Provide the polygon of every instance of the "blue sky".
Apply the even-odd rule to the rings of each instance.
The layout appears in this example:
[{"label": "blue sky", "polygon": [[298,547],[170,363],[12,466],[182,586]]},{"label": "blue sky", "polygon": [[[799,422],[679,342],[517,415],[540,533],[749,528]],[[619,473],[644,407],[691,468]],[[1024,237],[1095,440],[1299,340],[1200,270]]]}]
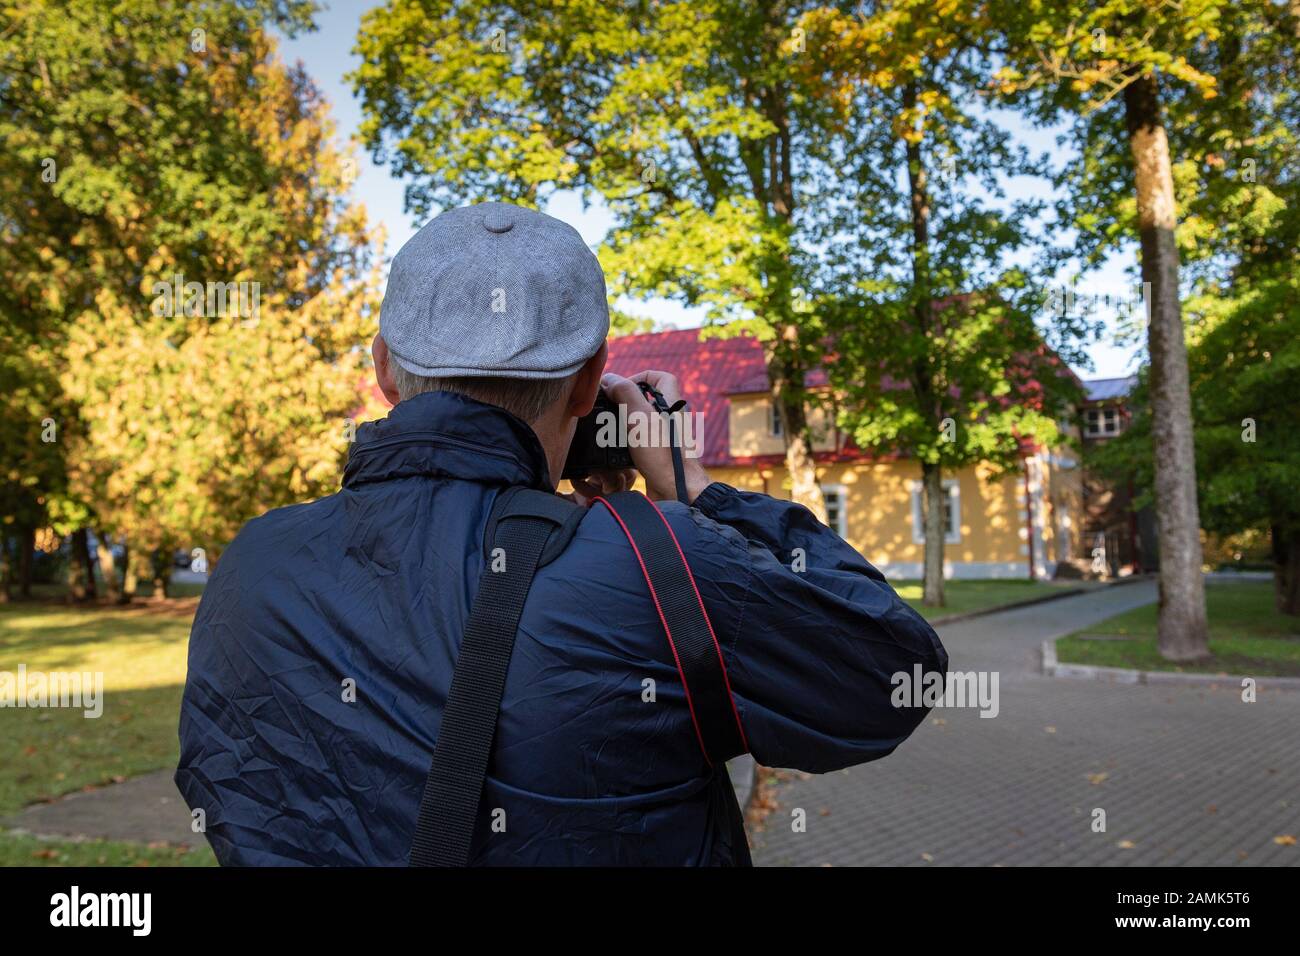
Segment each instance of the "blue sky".
[{"label": "blue sky", "polygon": [[[301,61],[328,100],[342,140],[352,139],[361,121],[360,105],[343,78],[358,62],[351,52],[363,11],[380,4],[371,0],[334,0],[317,15],[318,30],[281,43],[281,54],[287,62]],[[386,257],[391,257],[419,226],[403,208],[403,182],[392,175],[386,167],[376,166],[364,150],[354,148],[360,169],[353,196],[365,205],[372,220],[382,223],[387,231]],[[609,214],[597,204],[584,210],[578,195],[565,191],[552,196],[545,211],[573,225],[591,246],[598,245],[612,224]],[[1077,369],[1083,377],[1121,376],[1136,369],[1138,348],[1133,345],[1117,345],[1111,340],[1114,324],[1110,325],[1104,339],[1088,347],[1094,369]],[[626,311],[651,317],[657,322],[679,328],[701,325],[703,313],[663,299],[644,303],[619,303]],[[1124,272],[1133,255],[1116,256],[1090,280],[1088,288],[1097,294],[1116,293],[1131,287],[1132,281]],[[1013,136],[1026,144],[1034,155],[1047,151],[1061,154],[1051,131],[1029,128],[1013,120],[1009,128]],[[1045,187],[1040,181],[1008,182],[1009,197],[1031,191],[1042,193]]]}]

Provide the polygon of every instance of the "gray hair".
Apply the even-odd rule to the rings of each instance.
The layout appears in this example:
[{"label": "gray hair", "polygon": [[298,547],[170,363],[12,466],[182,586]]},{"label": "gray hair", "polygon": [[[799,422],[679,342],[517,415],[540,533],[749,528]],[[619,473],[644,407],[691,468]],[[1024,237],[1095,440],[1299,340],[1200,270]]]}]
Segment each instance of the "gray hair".
[{"label": "gray hair", "polygon": [[394,361],[390,361],[389,370],[401,402],[424,392],[443,391],[461,394],[479,401],[502,408],[530,425],[535,423],[556,403],[567,398],[573,387],[577,373],[562,378],[530,379],[495,377],[425,377],[409,371]]}]

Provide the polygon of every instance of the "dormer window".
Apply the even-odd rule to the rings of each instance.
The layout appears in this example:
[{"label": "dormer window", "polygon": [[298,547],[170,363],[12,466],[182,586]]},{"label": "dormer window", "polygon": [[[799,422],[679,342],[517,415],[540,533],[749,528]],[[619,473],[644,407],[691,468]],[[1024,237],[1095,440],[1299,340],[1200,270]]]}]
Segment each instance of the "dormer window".
[{"label": "dormer window", "polygon": [[1119,408],[1091,408],[1084,411],[1084,431],[1085,437],[1093,438],[1118,436],[1122,431],[1122,422]]}]

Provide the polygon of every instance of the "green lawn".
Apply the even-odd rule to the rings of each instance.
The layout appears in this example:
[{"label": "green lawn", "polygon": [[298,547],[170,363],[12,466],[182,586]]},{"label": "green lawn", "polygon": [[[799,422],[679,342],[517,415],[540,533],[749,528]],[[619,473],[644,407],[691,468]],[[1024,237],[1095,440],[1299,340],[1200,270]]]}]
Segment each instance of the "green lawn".
[{"label": "green lawn", "polygon": [[1001,580],[945,580],[946,605],[942,607],[927,607],[922,602],[923,586],[921,581],[890,581],[901,597],[928,619],[986,609],[1032,599],[1064,589],[1078,586],[1078,582],[1063,582],[1051,583],[1018,579]]},{"label": "green lawn", "polygon": [[1300,619],[1286,617],[1275,610],[1271,581],[1208,582],[1206,592],[1212,657],[1203,662],[1175,666],[1160,657],[1156,644],[1156,605],[1147,605],[1109,619],[1078,633],[1128,636],[1132,640],[1083,640],[1076,634],[1056,642],[1059,662],[1148,670],[1159,670],[1256,676],[1300,676]]},{"label": "green lawn", "polygon": [[55,841],[24,836],[0,830],[0,867],[35,866],[214,866],[216,862],[208,845],[192,848],[165,846],[146,846],[142,844],[116,841]]},{"label": "green lawn", "polygon": [[[87,720],[79,709],[0,709],[0,818],[28,804],[175,765],[178,754],[176,732],[192,609],[164,610],[148,606],[127,608],[71,608],[49,603],[0,604],[0,671],[15,672],[21,663],[30,671],[102,671],[105,685],[104,715]],[[188,851],[126,843],[46,841],[0,831],[0,865],[206,865],[215,862],[207,846]],[[896,582],[898,592],[930,618],[1016,602],[1044,594],[1063,586],[1010,579],[1009,581],[947,581],[947,607],[923,608],[920,582]]]},{"label": "green lawn", "polygon": [[[103,715],[88,720],[79,708],[0,709],[0,818],[28,804],[147,772],[175,766],[178,755],[177,725],[192,608],[159,612],[153,608],[68,608],[47,604],[22,603],[0,606],[0,671],[16,672],[21,663],[30,671],[102,672],[104,683]],[[153,849],[127,844],[33,841],[0,831],[0,864],[43,863],[95,864],[102,858],[109,864],[211,861],[208,848],[180,856],[174,848]]]}]

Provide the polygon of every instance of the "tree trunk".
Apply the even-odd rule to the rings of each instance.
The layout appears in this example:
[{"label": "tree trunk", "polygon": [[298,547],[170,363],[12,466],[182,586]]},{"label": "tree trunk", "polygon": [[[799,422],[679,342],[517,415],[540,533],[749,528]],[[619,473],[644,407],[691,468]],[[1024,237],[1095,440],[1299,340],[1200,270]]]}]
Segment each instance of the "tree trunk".
[{"label": "tree trunk", "polygon": [[1209,656],[1188,371],[1178,284],[1179,258],[1175,240],[1176,210],[1168,141],[1162,118],[1157,78],[1148,74],[1131,82],[1124,92],[1127,126],[1134,166],[1143,282],[1149,284],[1149,339],[1153,461],[1160,558],[1158,640],[1161,656],[1170,661],[1189,661]]},{"label": "tree trunk", "polygon": [[786,465],[792,481],[792,499],[807,507],[821,522],[826,523],[828,518],[825,502],[817,476],[805,409],[802,402],[781,400],[780,409],[786,441]]},{"label": "tree trunk", "polygon": [[1276,607],[1279,613],[1294,616],[1300,616],[1300,532],[1284,530],[1275,524],[1271,530],[1274,561],[1274,576]]},{"label": "tree trunk", "polygon": [[154,552],[151,558],[152,591],[151,600],[164,600],[168,597],[167,590],[172,567],[174,549],[167,547],[163,547]]},{"label": "tree trunk", "polygon": [[99,544],[97,556],[100,573],[104,583],[104,595],[110,602],[117,603],[120,595],[117,580],[116,563],[111,550],[111,546],[108,536],[102,531],[98,531],[97,536]]},{"label": "tree trunk", "polygon": [[[927,344],[926,353],[917,355],[912,371],[911,384],[918,408],[933,421],[936,440],[943,415],[935,391],[929,356],[933,317],[931,262],[929,244],[929,225],[931,217],[928,177],[920,142],[909,138],[905,143],[912,239],[912,310],[917,333]],[[944,606],[944,507],[941,463],[922,461],[923,525],[925,530],[923,603],[929,606]],[[903,109],[911,111],[916,109],[920,92],[917,82],[911,81],[902,88]]]},{"label": "tree trunk", "polygon": [[945,540],[944,517],[945,512],[941,465],[923,462],[922,466],[924,547],[924,578],[923,603],[928,606],[944,606],[946,602],[944,590],[944,544]]},{"label": "tree trunk", "polygon": [[0,604],[8,603],[12,597],[12,586],[14,582],[16,566],[17,562],[11,554],[9,541],[6,535],[0,534]]},{"label": "tree trunk", "polygon": [[[775,343],[766,355],[772,398],[781,420],[787,470],[790,476],[792,499],[810,509],[821,522],[827,522],[825,503],[817,476],[804,392],[806,365],[798,324],[793,321],[791,263],[786,252],[771,262],[766,272],[772,310],[770,317],[778,333]],[[760,96],[763,110],[775,132],[763,140],[767,159],[765,181],[761,175],[755,179],[756,199],[763,204],[771,217],[789,227],[792,221],[795,203],[794,178],[791,153],[790,90],[779,82]]]},{"label": "tree trunk", "polygon": [[90,600],[96,600],[98,593],[94,565],[90,554],[88,529],[80,529],[74,536],[74,548],[78,562],[82,565],[82,576],[85,582],[85,599]]},{"label": "tree trunk", "polygon": [[138,586],[139,556],[132,550],[129,540],[124,540],[123,573],[123,581],[121,593],[118,600],[118,604],[128,604],[134,599]]},{"label": "tree trunk", "polygon": [[77,559],[75,541],[69,538],[68,554],[65,567],[66,601],[70,603],[83,599],[85,595],[85,588],[81,573],[81,568]]},{"label": "tree trunk", "polygon": [[[772,398],[780,416],[787,469],[791,479],[791,499],[809,508],[824,524],[827,520],[825,504],[816,471],[813,445],[808,420],[803,390],[805,369],[779,346],[769,350],[766,358]],[[797,339],[797,329],[792,325],[788,325],[784,336],[792,345]]]},{"label": "tree trunk", "polygon": [[31,597],[32,580],[35,556],[35,542],[36,528],[29,527],[21,529],[19,540],[20,551],[19,556],[18,579],[20,596],[25,599]]},{"label": "tree trunk", "polygon": [[71,537],[67,571],[68,601],[79,602],[96,598],[96,591],[92,564],[90,556],[87,530],[83,528],[73,532]]}]

